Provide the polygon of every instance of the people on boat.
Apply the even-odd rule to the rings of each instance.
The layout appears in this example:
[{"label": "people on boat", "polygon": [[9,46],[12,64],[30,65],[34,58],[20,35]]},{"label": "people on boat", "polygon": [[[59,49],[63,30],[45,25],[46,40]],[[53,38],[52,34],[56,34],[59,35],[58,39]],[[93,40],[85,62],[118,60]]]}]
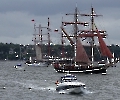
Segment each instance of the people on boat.
[{"label": "people on boat", "polygon": [[56,85],[60,83],[59,82],[58,79],[55,83]]}]

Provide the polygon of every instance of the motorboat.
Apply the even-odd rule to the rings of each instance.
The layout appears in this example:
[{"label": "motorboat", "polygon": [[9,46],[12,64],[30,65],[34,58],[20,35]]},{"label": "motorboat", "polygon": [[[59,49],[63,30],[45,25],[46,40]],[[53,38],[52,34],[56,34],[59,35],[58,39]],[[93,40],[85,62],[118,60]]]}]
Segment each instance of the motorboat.
[{"label": "motorboat", "polygon": [[23,64],[19,63],[15,65],[14,68],[16,68],[18,70],[24,70],[25,72],[25,68]]},{"label": "motorboat", "polygon": [[17,70],[18,67],[22,67],[22,64],[18,63],[20,64],[18,64],[14,66]]},{"label": "motorboat", "polygon": [[57,85],[56,90],[56,91],[60,92],[61,91],[68,91],[70,93],[82,93],[85,88],[86,88],[84,83],[80,82],[78,82],[76,76],[69,74],[65,74],[67,75],[63,76],[58,80],[57,80],[55,84]]}]

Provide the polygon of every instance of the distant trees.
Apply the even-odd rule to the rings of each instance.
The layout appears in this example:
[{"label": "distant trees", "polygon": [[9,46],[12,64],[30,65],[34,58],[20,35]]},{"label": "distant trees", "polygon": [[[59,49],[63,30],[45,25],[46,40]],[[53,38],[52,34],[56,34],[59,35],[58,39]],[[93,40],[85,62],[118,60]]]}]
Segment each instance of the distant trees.
[{"label": "distant trees", "polygon": [[[25,59],[26,60],[30,58],[28,57],[35,57],[35,50],[34,45],[23,45],[19,44],[7,43],[0,43],[0,60],[6,60],[4,59],[13,60],[19,60],[23,59],[21,60]],[[50,48],[50,56],[57,57],[64,57],[62,56],[69,58],[74,57],[74,48],[69,45],[64,46],[60,45],[51,45]],[[120,57],[120,47],[117,45],[111,44],[113,45],[109,46],[110,49],[113,54],[113,52],[115,53],[115,57]],[[46,54],[47,56],[48,52],[48,46],[46,45],[42,45],[42,50],[43,54]],[[95,57],[97,61],[98,59],[99,53],[97,49],[95,49]],[[90,55],[90,51],[91,51],[90,47],[86,46],[85,47],[86,52]]]},{"label": "distant trees", "polygon": [[0,43],[0,60],[8,60],[6,59],[11,60],[18,60],[23,59],[29,57],[29,53],[34,52],[30,47],[32,46],[30,45],[28,49],[28,45],[23,46],[25,45],[23,45],[10,43]]}]

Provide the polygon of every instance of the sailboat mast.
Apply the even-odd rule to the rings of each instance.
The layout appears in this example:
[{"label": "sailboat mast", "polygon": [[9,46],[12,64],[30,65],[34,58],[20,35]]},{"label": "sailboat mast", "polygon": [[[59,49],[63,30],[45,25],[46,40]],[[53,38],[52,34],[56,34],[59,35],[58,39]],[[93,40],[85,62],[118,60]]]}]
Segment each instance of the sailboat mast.
[{"label": "sailboat mast", "polygon": [[[93,30],[94,32],[94,15],[93,17],[94,13],[93,7],[91,7],[91,33],[94,34]],[[92,55],[91,53],[92,59],[92,65],[93,67],[94,57],[94,37],[92,37],[92,41],[91,45],[92,49]]]},{"label": "sailboat mast", "polygon": [[78,16],[77,12],[77,8],[76,6],[74,17],[75,21],[74,28],[74,37],[75,35],[74,42],[74,49],[75,55],[74,53],[75,61],[75,66],[76,64],[76,55],[77,43],[77,29],[78,31],[77,24],[77,20],[78,20],[77,16]]},{"label": "sailboat mast", "polygon": [[42,45],[43,36],[42,35],[42,28],[40,31],[40,39]]},{"label": "sailboat mast", "polygon": [[34,39],[34,45],[36,45],[36,28],[36,24],[34,24],[34,34],[33,35],[35,36]]},{"label": "sailboat mast", "polygon": [[[64,28],[61,27],[61,28],[63,32],[66,36],[70,42],[71,46],[72,45],[74,49],[74,63],[75,61],[74,65],[77,66],[77,57],[76,59],[77,55],[77,47],[78,37],[78,33],[77,35],[78,31],[78,26],[77,25],[79,24],[85,26],[87,26],[85,25],[89,23],[84,22],[80,22],[78,19],[78,15],[82,15],[77,13],[79,12],[78,11],[77,6],[76,6],[74,14],[65,14],[68,15],[74,15],[74,22],[62,22],[66,25],[74,25],[74,29],[73,38],[72,40],[70,37],[64,29]],[[80,42],[80,41],[79,40],[79,42]],[[80,45],[81,45],[81,44],[80,43]],[[83,51],[84,51],[84,50],[83,49]]]},{"label": "sailboat mast", "polygon": [[49,24],[50,26],[49,18],[48,16],[48,29],[47,27],[48,33],[48,56],[50,56],[50,36],[49,29],[50,31]]},{"label": "sailboat mast", "polygon": [[[91,34],[94,34],[94,17],[97,16],[95,17],[101,16],[103,15],[99,15],[95,14],[93,7],[91,7]],[[94,42],[94,37],[92,37],[92,41],[91,45],[92,49],[92,65],[93,67],[94,57],[94,46],[95,40]],[[95,30],[95,32],[96,32],[96,31]],[[103,32],[104,32],[104,31],[103,30]]]},{"label": "sailboat mast", "polygon": [[[62,49],[62,57],[65,57],[64,48],[64,43],[63,36],[63,32],[61,30],[61,37]],[[63,25],[64,25],[63,21],[63,17],[62,19],[62,23],[61,27],[63,30]]]},{"label": "sailboat mast", "polygon": [[[93,7],[91,7],[91,14],[81,14],[81,16],[90,16],[91,18],[91,30],[89,31],[85,31],[85,32],[89,32],[92,36],[93,35],[92,37],[91,35],[91,41],[92,39],[91,44],[91,54],[92,58],[91,56],[92,61],[92,65],[93,67],[94,59],[94,45],[95,43],[94,38],[95,34],[93,33],[97,31],[95,30],[94,29],[94,17],[102,16],[103,15],[99,15],[95,14]],[[100,31],[98,32],[104,33],[106,31]],[[84,30],[82,31],[84,32]],[[87,35],[88,35],[88,34],[87,33]]]}]

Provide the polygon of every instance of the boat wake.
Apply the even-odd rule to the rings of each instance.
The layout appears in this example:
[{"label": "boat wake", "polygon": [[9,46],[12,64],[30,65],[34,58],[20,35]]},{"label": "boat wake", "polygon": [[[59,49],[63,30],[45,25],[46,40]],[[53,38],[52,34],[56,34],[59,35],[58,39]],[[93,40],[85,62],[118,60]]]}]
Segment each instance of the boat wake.
[{"label": "boat wake", "polygon": [[94,93],[86,89],[82,89],[83,94],[89,94]]},{"label": "boat wake", "polygon": [[21,87],[24,87],[30,90],[44,91],[48,91],[55,92],[56,90],[57,89],[53,86],[47,86],[49,87],[44,86],[40,86],[36,84],[31,83],[27,83],[15,82],[18,84],[23,86]]},{"label": "boat wake", "polygon": [[[21,86],[27,89],[33,91],[31,90],[36,91],[50,92],[54,92],[55,93],[56,92],[57,94],[56,87],[54,86],[41,86],[36,84],[30,83],[14,82],[20,85],[23,85]],[[87,94],[89,94],[94,93],[90,91],[85,88],[86,89],[81,89],[81,92],[77,93],[71,92],[68,90],[62,90],[57,93],[61,94],[84,94],[82,95]]]},{"label": "boat wake", "polygon": [[92,92],[86,89],[81,89],[81,92],[78,93],[69,91],[70,90],[62,90],[58,92],[61,94],[91,94]]}]

